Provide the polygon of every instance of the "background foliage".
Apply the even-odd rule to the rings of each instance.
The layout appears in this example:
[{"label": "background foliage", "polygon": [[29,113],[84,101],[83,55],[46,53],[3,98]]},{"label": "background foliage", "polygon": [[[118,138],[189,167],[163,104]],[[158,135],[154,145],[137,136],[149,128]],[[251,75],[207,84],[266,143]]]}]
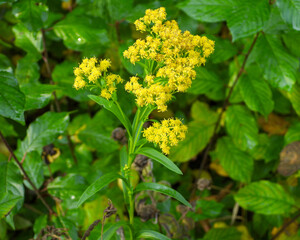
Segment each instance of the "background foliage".
[{"label": "background foliage", "polygon": [[[1,132],[13,150],[15,155],[11,154],[5,146],[5,141],[0,141],[0,239],[22,239],[39,238],[44,234],[63,234],[62,238],[79,239],[94,221],[101,218],[110,198],[117,209],[118,219],[114,216],[108,219],[104,227],[105,239],[121,239],[115,232],[127,217],[120,187],[114,182],[78,209],[76,205],[85,188],[105,173],[118,172],[120,143],[111,138],[111,132],[121,124],[113,115],[87,98],[88,91],[77,91],[72,87],[74,79],[73,68],[85,57],[95,56],[112,59],[112,70],[127,80],[133,74],[141,74],[142,69],[123,58],[122,53],[134,40],[143,36],[135,31],[132,23],[149,8],[166,7],[169,19],[176,19],[181,29],[196,34],[207,36],[215,41],[215,51],[204,67],[197,68],[197,77],[188,93],[179,94],[166,113],[153,113],[153,117],[161,119],[172,116],[182,118],[189,127],[187,138],[171,151],[170,158],[183,170],[184,176],[174,176],[154,162],[152,171],[156,182],[162,181],[177,190],[194,206],[193,211],[184,208],[177,202],[158,194],[155,198],[159,219],[142,222],[136,211],[135,224],[137,228],[146,228],[162,232],[172,239],[231,239],[300,239],[300,233],[298,225],[300,188],[298,171],[300,167],[300,78],[299,74],[300,0],[196,0],[178,1],[174,0],[158,1],[136,0],[53,0],[49,1],[27,0],[0,1],[0,120]],[[131,119],[135,110],[134,100],[120,88],[119,97],[122,107]],[[91,233],[89,239],[100,239],[101,227],[99,223]],[[204,178],[213,183],[209,188],[201,187]],[[111,225],[120,218],[120,225]],[[142,231],[140,237],[147,237]]]}]

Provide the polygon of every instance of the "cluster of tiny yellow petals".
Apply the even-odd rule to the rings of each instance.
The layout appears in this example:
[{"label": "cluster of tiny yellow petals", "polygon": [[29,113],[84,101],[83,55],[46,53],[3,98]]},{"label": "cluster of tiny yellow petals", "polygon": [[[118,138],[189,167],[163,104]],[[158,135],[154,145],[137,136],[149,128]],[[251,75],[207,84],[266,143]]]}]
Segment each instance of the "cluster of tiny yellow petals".
[{"label": "cluster of tiny yellow petals", "polygon": [[159,146],[162,150],[163,153],[168,154],[170,153],[170,148],[178,144],[178,142],[184,139],[187,131],[187,126],[183,125],[181,121],[178,119],[168,119],[164,120],[160,123],[156,122],[151,126],[148,128],[144,130],[143,134],[146,139],[150,142],[152,142],[159,145]]},{"label": "cluster of tiny yellow petals", "polygon": [[155,79],[160,79],[160,84],[168,87],[170,95],[176,92],[185,92],[191,85],[196,76],[196,71],[193,69],[198,66],[205,65],[206,58],[210,56],[214,50],[214,41],[210,40],[206,37],[202,37],[197,35],[193,35],[188,31],[182,32],[175,20],[166,21],[166,15],[165,8],[162,7],[155,10],[146,10],[145,16],[135,21],[136,29],[142,32],[147,32],[148,34],[145,39],[139,39],[123,53],[124,57],[130,60],[131,63],[134,64],[144,59],[148,61],[154,62],[155,70],[151,69],[150,75],[154,76],[150,79],[145,79],[145,82],[149,85],[156,83]]},{"label": "cluster of tiny yellow petals", "polygon": [[[119,75],[113,74],[106,74],[107,70],[111,65],[111,61],[108,59],[104,59],[99,61],[94,57],[90,58],[84,58],[82,62],[78,67],[74,69],[74,75],[76,76],[75,81],[73,85],[77,90],[83,88],[87,85],[87,82],[92,85],[98,85],[101,89],[100,95],[107,99],[111,99],[112,95],[116,90],[116,84],[123,82],[123,79]],[[96,81],[101,78],[105,81],[101,82],[101,81],[98,82]]]}]

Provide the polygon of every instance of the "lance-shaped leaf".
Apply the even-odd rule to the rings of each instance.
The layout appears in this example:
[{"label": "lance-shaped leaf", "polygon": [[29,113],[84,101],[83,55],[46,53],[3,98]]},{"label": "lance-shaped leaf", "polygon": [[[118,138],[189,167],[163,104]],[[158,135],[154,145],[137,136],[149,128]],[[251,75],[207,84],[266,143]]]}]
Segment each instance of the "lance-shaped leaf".
[{"label": "lance-shaped leaf", "polygon": [[127,183],[126,179],[120,175],[116,173],[109,173],[102,176],[89,186],[84,192],[81,196],[77,204],[77,208],[78,207],[95,194],[110,183],[119,178],[120,178],[126,183]]},{"label": "lance-shaped leaf", "polygon": [[160,233],[152,230],[142,230],[138,231],[135,235],[137,239],[149,239],[166,240],[171,240],[171,239]]},{"label": "lance-shaped leaf", "polygon": [[131,134],[132,131],[130,122],[126,115],[124,113],[116,104],[101,97],[93,95],[89,95],[90,100],[91,99],[111,112],[117,117],[124,126],[128,132],[129,133]]},{"label": "lance-shaped leaf", "polygon": [[147,183],[146,182],[138,184],[135,190],[135,192],[138,192],[148,190],[159,192],[174,198],[185,205],[189,207],[192,207],[190,203],[186,200],[185,199],[180,193],[173,189],[164,185],[163,185],[156,183]]},{"label": "lance-shaped leaf", "polygon": [[255,182],[250,184],[239,190],[239,191],[234,197],[237,203],[244,208],[251,211],[267,215],[280,214],[286,214],[290,212],[292,208],[295,203],[294,199],[288,194],[284,190],[282,186],[278,184],[263,180],[264,181]]},{"label": "lance-shaped leaf", "polygon": [[[120,221],[118,222],[117,222],[111,225],[108,229],[103,232],[103,239],[108,240],[112,238],[117,230],[121,227],[126,227],[130,230],[128,231],[132,231],[131,226],[130,226],[124,221]],[[102,236],[100,236],[96,239],[98,240],[102,240]]]},{"label": "lance-shaped leaf", "polygon": [[167,157],[158,151],[152,148],[148,147],[145,147],[140,149],[135,153],[144,155],[158,162],[163,165],[170,170],[178,174],[182,174],[181,170]]}]

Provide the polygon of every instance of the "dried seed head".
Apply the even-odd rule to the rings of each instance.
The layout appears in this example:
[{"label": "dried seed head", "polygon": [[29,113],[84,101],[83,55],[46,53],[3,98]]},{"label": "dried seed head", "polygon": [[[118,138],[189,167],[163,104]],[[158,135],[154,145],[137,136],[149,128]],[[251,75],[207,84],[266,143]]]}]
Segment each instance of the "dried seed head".
[{"label": "dried seed head", "polygon": [[155,217],[158,211],[154,205],[152,204],[146,204],[146,199],[142,199],[136,204],[135,208],[138,215],[142,219],[140,220],[144,222],[150,219]]},{"label": "dried seed head", "polygon": [[138,154],[135,159],[134,162],[134,166],[137,171],[142,172],[142,171],[147,164],[148,164],[148,160],[150,160],[149,158],[143,155],[139,154]]},{"label": "dried seed head", "polygon": [[127,143],[126,130],[120,127],[119,127],[115,129],[114,129],[111,136],[114,140],[118,141],[123,145],[125,145]]},{"label": "dried seed head", "polygon": [[197,185],[198,190],[202,191],[206,189],[210,190],[211,189],[211,185],[212,183],[210,179],[204,178],[200,178],[199,180],[198,178]]}]

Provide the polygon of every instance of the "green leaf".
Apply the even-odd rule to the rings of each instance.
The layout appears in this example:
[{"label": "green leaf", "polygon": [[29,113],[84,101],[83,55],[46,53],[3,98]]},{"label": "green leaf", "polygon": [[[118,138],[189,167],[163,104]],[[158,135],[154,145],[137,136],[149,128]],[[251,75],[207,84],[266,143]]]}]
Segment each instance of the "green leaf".
[{"label": "green leaf", "polygon": [[[38,189],[41,187],[44,181],[43,165],[43,161],[40,154],[38,152],[34,151],[35,152],[31,152],[26,155],[26,158],[23,164],[23,166],[26,172],[30,179]],[[26,186],[32,190],[33,190],[31,185],[26,181],[28,180],[24,180]]]},{"label": "green leaf", "polygon": [[214,125],[213,123],[209,125],[207,124],[196,121],[193,121],[188,124],[188,131],[184,140],[180,142],[179,143],[176,147],[172,147],[171,150],[171,154],[170,152],[169,158],[176,162],[184,162],[188,161],[193,157],[195,156],[203,150],[209,141],[213,134],[214,129]]},{"label": "green leaf", "polygon": [[0,198],[0,219],[2,218],[12,210],[12,209],[22,197],[18,196],[14,196],[10,194],[7,193],[1,200]]},{"label": "green leaf", "polygon": [[278,214],[288,214],[291,210],[295,202],[293,198],[288,194],[284,190],[282,186],[278,184],[263,180],[264,181],[260,181],[252,183],[239,190],[239,191],[234,197],[236,202],[241,206],[247,210],[267,215]]},{"label": "green leaf", "polygon": [[89,95],[88,97],[114,114],[120,121],[124,126],[129,134],[130,133],[133,132],[132,131],[130,122],[126,115],[123,112],[116,104],[101,97],[93,95]]},{"label": "green leaf", "polygon": [[[118,222],[117,222],[111,225],[108,229],[103,232],[103,238],[104,240],[108,240],[112,238],[117,230],[121,227],[123,226],[123,227],[127,226],[129,228],[131,227],[129,226],[128,225],[125,221],[120,221]],[[102,240],[102,239],[100,235],[98,239],[97,237],[97,240]]]},{"label": "green leaf", "polygon": [[211,39],[215,41],[215,49],[211,57],[211,61],[216,64],[216,63],[220,63],[225,61],[231,58],[236,55],[238,50],[236,46],[231,43],[228,39],[225,39],[214,37],[209,36],[209,39]]},{"label": "green leaf", "polygon": [[43,29],[43,22],[47,21],[48,15],[48,8],[42,1],[38,0],[23,0],[13,4],[13,13],[17,19],[21,20],[23,24],[27,27],[29,31],[39,31],[42,27]]},{"label": "green leaf", "polygon": [[77,101],[86,101],[90,99],[86,96],[90,93],[87,89],[76,90],[73,86],[75,78],[75,76],[73,72],[74,66],[75,68],[78,64],[74,62],[68,61],[70,60],[66,60],[60,64],[57,64],[54,69],[52,73],[52,76],[53,80],[60,90],[57,91],[57,94],[58,98],[65,96],[67,96]]},{"label": "green leaf", "polygon": [[234,41],[241,38],[250,36],[262,30],[265,23],[269,18],[269,5],[268,1],[254,0],[250,1],[246,0],[236,0],[233,7],[226,20]]},{"label": "green leaf", "polygon": [[63,133],[66,129],[69,121],[69,117],[68,113],[63,112],[61,113],[47,112],[34,121],[34,122],[30,124],[29,128],[27,130],[27,134],[25,138],[22,142],[18,151],[21,158],[25,152],[29,152],[37,150],[40,154],[42,147],[47,145],[53,142],[58,135]]},{"label": "green leaf", "polygon": [[[292,106],[291,102],[288,100],[287,96],[285,96],[278,90],[273,88],[272,91],[273,98],[274,104],[274,112],[276,112],[282,114],[288,114],[291,112]],[[297,86],[296,85],[295,83],[293,87]]]},{"label": "green leaf", "polygon": [[201,122],[199,123],[211,124],[216,123],[217,119],[218,119],[218,115],[216,112],[212,111],[209,109],[209,105],[203,102],[197,101],[195,102],[194,102],[191,108],[191,117],[196,121]]},{"label": "green leaf", "polygon": [[25,110],[39,109],[45,107],[49,102],[51,100],[52,92],[58,89],[58,87],[54,85],[46,84],[25,84],[20,87],[21,91],[25,94],[26,97]]},{"label": "green leaf", "polygon": [[[65,45],[70,49],[80,51],[90,51],[92,55],[99,55],[103,51],[103,47],[107,45],[109,41],[103,20],[99,18],[95,18],[91,16],[86,15],[83,9],[77,8],[65,16],[67,17],[56,24],[53,28],[55,33],[59,38],[63,39]],[[80,18],[80,21],[77,20]]]},{"label": "green leaf", "polygon": [[11,136],[18,136],[17,132],[15,131],[14,126],[10,123],[4,118],[0,116],[0,120],[1,132],[2,133],[4,137]]},{"label": "green leaf", "polygon": [[146,156],[158,162],[170,170],[178,174],[182,174],[181,170],[167,157],[158,151],[152,148],[147,147],[143,147],[136,152],[136,154],[141,154]]},{"label": "green leaf", "polygon": [[292,87],[296,80],[295,74],[299,66],[299,60],[288,53],[286,49],[283,46],[279,38],[274,35],[268,35],[260,35],[258,39],[250,56],[258,63],[263,72],[265,77],[273,87],[282,89],[283,90],[291,91]]},{"label": "green leaf", "polygon": [[260,113],[266,117],[270,113],[271,113],[274,107],[274,103],[272,100],[272,94],[271,90],[265,80],[255,75],[246,75],[244,74],[240,80],[239,83],[240,90],[244,100],[249,109],[260,112]]},{"label": "green leaf", "polygon": [[232,136],[233,140],[237,147],[244,151],[248,149],[253,149],[257,145],[258,139],[258,129],[256,121],[249,110],[245,107],[238,105],[230,106],[226,111],[226,115],[225,120],[226,124],[226,128],[229,134]]},{"label": "green leaf", "polygon": [[[220,79],[214,72],[210,71],[209,72],[206,68],[200,67],[195,69],[196,71],[196,79],[192,81],[192,86],[188,90],[189,93],[195,94],[197,95],[202,94],[206,94],[211,92],[215,92],[223,88],[225,83],[225,82]],[[221,98],[222,100],[222,95]]]},{"label": "green leaf", "polygon": [[223,21],[227,19],[228,14],[231,10],[234,3],[234,1],[230,0],[209,0],[211,1],[203,0],[189,0],[181,3],[177,5],[180,9],[184,11],[186,14],[199,21],[208,22],[214,22]]},{"label": "green leaf", "polygon": [[300,141],[300,122],[297,122],[295,123],[291,126],[289,128],[287,132],[284,137],[284,139],[285,145],[286,145],[293,142],[298,141]]},{"label": "green leaf", "polygon": [[38,82],[40,75],[39,70],[40,72],[39,66],[36,61],[37,60],[29,55],[28,55],[23,58],[19,60],[18,61],[16,70],[15,75],[17,79],[20,86],[30,83],[38,83]]},{"label": "green leaf", "polygon": [[120,175],[116,173],[109,173],[104,175],[99,178],[87,188],[81,196],[78,202],[77,203],[77,207],[78,207],[84,203],[84,202],[95,194],[110,183],[119,178],[121,178],[125,183],[126,181],[126,179]]},{"label": "green leaf", "polygon": [[285,46],[289,49],[289,52],[293,54],[295,56],[300,57],[300,50],[297,44],[300,40],[300,32],[298,31],[289,31],[289,32],[283,35],[282,35],[284,42]]},{"label": "green leaf", "polygon": [[138,184],[135,190],[135,192],[138,192],[148,190],[159,192],[172,197],[173,198],[174,198],[185,205],[189,207],[192,207],[190,203],[187,201],[185,199],[180,193],[171,188],[164,185],[159,184],[155,183],[148,183],[145,182]]},{"label": "green leaf", "polygon": [[298,115],[299,117],[300,115],[300,84],[296,83],[293,87],[291,93],[289,94],[289,98],[291,102],[294,109]]},{"label": "green leaf", "polygon": [[241,240],[241,232],[239,232],[236,228],[230,227],[228,228],[213,228],[208,231],[203,239],[204,240]]},{"label": "green leaf", "polygon": [[[213,200],[209,200],[201,199],[202,200],[197,200],[196,205],[196,211],[194,212],[189,212],[187,215],[187,217],[191,217],[194,221],[198,221],[206,219],[212,219],[218,217],[221,213],[224,206],[224,204],[217,202]],[[199,209],[202,212],[200,213],[199,214]]]},{"label": "green leaf", "polygon": [[135,237],[138,239],[150,239],[165,240],[169,240],[171,239],[162,234],[158,232],[151,230],[141,230],[139,231],[135,234]]},{"label": "green leaf", "polygon": [[35,237],[36,238],[42,229],[46,227],[47,225],[47,215],[43,215],[37,218],[36,219],[34,223],[33,230],[35,234],[34,238]]},{"label": "green leaf", "polygon": [[107,6],[109,14],[113,22],[121,20],[125,18],[129,15],[132,10],[133,4],[133,0],[107,0]]},{"label": "green leaf", "polygon": [[247,183],[250,182],[253,169],[253,159],[246,153],[237,148],[229,137],[223,137],[218,140],[216,150],[217,158],[219,159],[222,166],[232,179],[243,182]]},{"label": "green leaf", "polygon": [[62,200],[62,203],[65,209],[72,209],[76,208],[76,204],[81,195],[86,187],[87,183],[87,182],[84,177],[81,176],[76,174],[68,174],[67,176],[55,178],[52,182],[48,184],[47,188],[49,193],[54,196]]},{"label": "green leaf", "polygon": [[88,122],[81,123],[80,128],[81,126],[84,130],[80,131],[78,135],[79,139],[84,143],[93,148],[97,150],[98,152],[109,153],[113,152],[118,149],[118,143],[111,138],[111,134],[113,130],[116,125],[115,117],[106,109],[102,109],[95,115],[93,119]]},{"label": "green leaf", "polygon": [[19,122],[24,123],[24,108],[25,98],[24,94],[20,91],[17,81],[11,73],[1,71],[0,74],[0,89],[3,89],[0,93],[0,104],[1,106],[0,111],[0,115],[7,117]]},{"label": "green leaf", "polygon": [[10,61],[4,54],[0,54],[0,71],[9,72],[9,73],[13,73],[13,70],[12,65]]},{"label": "green leaf", "polygon": [[300,1],[298,0],[277,0],[276,3],[276,4],[278,7],[282,17],[284,20],[286,22],[292,25],[295,30],[299,31],[300,29],[300,15],[299,17],[300,9]]},{"label": "green leaf", "polygon": [[21,23],[17,23],[13,28],[13,32],[14,32],[16,36],[15,45],[25,51],[26,51],[29,56],[37,61],[43,56],[41,54],[43,49],[42,46],[42,36],[41,32],[31,32],[27,29],[25,25]]}]

